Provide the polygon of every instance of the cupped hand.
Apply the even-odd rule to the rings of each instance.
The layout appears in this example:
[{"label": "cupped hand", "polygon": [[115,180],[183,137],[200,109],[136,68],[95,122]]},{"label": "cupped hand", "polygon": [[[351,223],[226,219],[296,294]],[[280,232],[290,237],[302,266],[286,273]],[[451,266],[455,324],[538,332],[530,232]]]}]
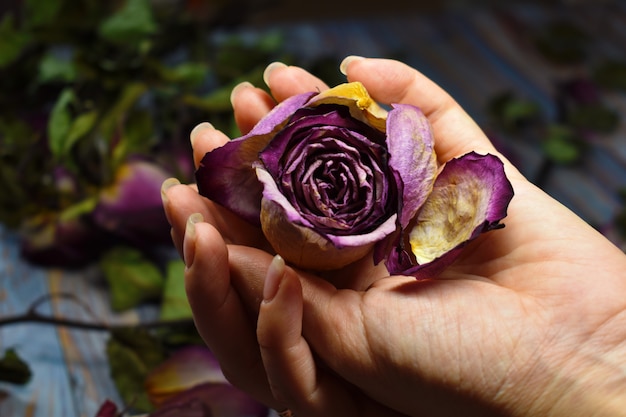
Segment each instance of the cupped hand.
[{"label": "cupped hand", "polygon": [[[397,415],[429,416],[446,415],[589,415],[586,406],[596,404],[595,413],[612,408],[618,390],[624,389],[626,326],[626,256],[576,216],[526,180],[501,154],[515,192],[503,229],[484,234],[467,246],[461,257],[435,280],[416,281],[413,277],[389,276],[384,268],[365,259],[332,274],[333,282],[289,267],[272,254],[260,231],[198,195],[194,187],[165,182],[165,207],[172,226],[173,240],[185,258],[188,295],[200,334],[219,358],[225,373],[232,382],[275,409],[291,408],[297,416]],[[421,107],[433,127],[438,158],[442,162],[470,151],[498,154],[481,130],[447,93],[412,68],[395,61],[351,58],[341,65],[349,81],[361,81],[373,97],[381,103],[408,103]],[[272,65],[265,74],[273,97],[247,83],[237,87],[232,96],[236,120],[245,133],[279,101],[298,93],[327,88],[321,81],[300,68]],[[196,162],[207,152],[229,139],[207,125],[201,125],[191,134]],[[576,399],[580,407],[566,409]]]}]

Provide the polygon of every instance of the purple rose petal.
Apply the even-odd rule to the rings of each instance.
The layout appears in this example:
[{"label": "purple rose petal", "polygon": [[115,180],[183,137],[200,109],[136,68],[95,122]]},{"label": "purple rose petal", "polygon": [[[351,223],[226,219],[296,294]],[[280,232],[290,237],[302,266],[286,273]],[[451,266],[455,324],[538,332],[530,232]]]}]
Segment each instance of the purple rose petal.
[{"label": "purple rose petal", "polygon": [[200,194],[227,208],[252,224],[259,224],[260,201],[261,187],[256,178],[252,164],[259,159],[259,152],[267,145],[274,135],[298,108],[302,107],[314,93],[306,93],[289,98],[278,105],[251,130],[248,134],[227,143],[223,146],[207,153],[203,158],[196,173],[196,178]]},{"label": "purple rose petal", "polygon": [[386,265],[391,274],[412,275],[420,279],[434,277],[453,262],[458,256],[463,247],[482,233],[502,227],[499,221],[506,216],[506,211],[513,194],[513,189],[504,172],[503,164],[496,156],[490,155],[483,156],[473,152],[448,162],[436,180],[433,190],[408,231],[405,230],[396,247],[389,254]]},{"label": "purple rose petal", "polygon": [[401,201],[401,210],[399,218],[400,226],[404,229],[426,200],[432,189],[438,169],[436,155],[434,151],[434,140],[429,121],[419,109],[413,106],[405,104],[394,104],[393,109],[389,112],[387,120],[387,142],[390,155],[389,165],[398,173],[400,186],[402,190]]}]

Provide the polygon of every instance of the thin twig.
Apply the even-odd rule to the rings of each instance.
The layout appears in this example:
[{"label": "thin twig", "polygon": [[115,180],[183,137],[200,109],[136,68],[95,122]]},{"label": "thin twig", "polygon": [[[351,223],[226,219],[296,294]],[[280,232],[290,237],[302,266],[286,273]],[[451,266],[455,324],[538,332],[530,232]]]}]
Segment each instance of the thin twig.
[{"label": "thin twig", "polygon": [[36,311],[39,306],[55,298],[63,298],[68,299],[76,303],[86,310],[90,315],[95,317],[95,315],[88,306],[79,300],[75,295],[68,293],[58,293],[54,294],[47,294],[35,300],[25,313],[17,315],[5,317],[0,317],[0,327],[12,325],[33,323],[38,324],[50,325],[77,329],[97,331],[111,331],[115,330],[136,327],[134,328],[150,329],[193,324],[193,319],[163,320],[150,321],[141,323],[127,324],[108,324],[100,322],[91,322],[61,317],[56,317],[42,314]]}]

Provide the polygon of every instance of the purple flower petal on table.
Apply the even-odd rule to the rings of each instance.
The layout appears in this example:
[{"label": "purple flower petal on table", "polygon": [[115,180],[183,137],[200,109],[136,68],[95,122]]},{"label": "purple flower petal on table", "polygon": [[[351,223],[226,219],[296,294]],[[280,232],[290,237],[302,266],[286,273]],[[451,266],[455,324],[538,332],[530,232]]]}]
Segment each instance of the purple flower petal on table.
[{"label": "purple flower petal on table", "polygon": [[145,382],[145,387],[151,401],[158,405],[175,395],[202,383],[223,383],[227,382],[215,357],[209,349],[203,346],[187,346],[176,351],[163,363],[150,372]]},{"label": "purple flower petal on table", "polygon": [[104,403],[102,403],[100,407],[96,413],[95,417],[117,417],[119,414],[117,405],[113,402],[111,400],[107,399]]},{"label": "purple flower petal on table", "polygon": [[99,201],[94,210],[91,217],[95,224],[115,235],[140,246],[150,243],[171,243],[170,227],[163,209],[160,189],[164,180],[170,177],[170,174],[155,164],[147,161],[136,160],[127,163],[118,169],[114,183],[110,186],[102,190]]},{"label": "purple flower petal on table", "polygon": [[198,188],[200,194],[225,207],[252,224],[259,224],[261,186],[256,179],[253,163],[258,160],[261,151],[289,119],[295,110],[303,106],[314,93],[307,93],[294,96],[280,103],[247,134],[205,154],[196,173]]},{"label": "purple flower petal on table", "polygon": [[472,152],[448,162],[436,180],[432,193],[420,210],[415,220],[403,234],[397,248],[391,251],[386,262],[390,274],[412,275],[418,278],[433,278],[453,262],[467,243],[485,232],[502,227],[500,222],[506,215],[508,205],[513,196],[513,189],[504,172],[503,164],[495,155],[482,155]]},{"label": "purple flower petal on table", "polygon": [[214,415],[204,402],[198,398],[193,398],[186,402],[180,402],[166,405],[160,408],[156,411],[149,414],[149,417],[214,417]]},{"label": "purple flower petal on table", "polygon": [[112,235],[93,224],[86,216],[64,219],[62,213],[44,213],[29,220],[23,225],[20,246],[20,253],[28,262],[48,267],[54,267],[75,268],[82,267],[96,260],[101,253],[116,241]]},{"label": "purple flower petal on table", "polygon": [[203,383],[180,393],[163,404],[157,412],[153,413],[149,417],[167,417],[171,416],[190,417],[265,417],[268,411],[266,407],[242,391],[229,384],[213,383]]}]

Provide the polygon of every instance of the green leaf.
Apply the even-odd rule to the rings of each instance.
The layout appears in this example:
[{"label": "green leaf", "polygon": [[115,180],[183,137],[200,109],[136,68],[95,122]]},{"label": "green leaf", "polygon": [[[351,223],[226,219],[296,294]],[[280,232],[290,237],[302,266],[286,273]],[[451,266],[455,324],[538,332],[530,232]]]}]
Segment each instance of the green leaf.
[{"label": "green leaf", "polygon": [[101,268],[110,288],[112,310],[120,311],[135,307],[145,301],[158,299],[163,292],[164,279],[158,268],[151,262],[144,257],[140,251],[129,247],[116,247],[104,254],[100,262]]},{"label": "green leaf", "polygon": [[529,100],[516,97],[512,92],[507,91],[493,97],[488,104],[488,110],[497,125],[509,131],[513,131],[527,124],[539,119],[541,112],[538,104]]},{"label": "green leaf", "polygon": [[186,295],[184,274],[185,268],[185,264],[181,259],[168,262],[166,279],[163,296],[161,311],[161,320],[175,320],[179,319],[192,318],[192,312]]},{"label": "green leaf", "polygon": [[161,76],[165,82],[181,84],[190,88],[199,86],[206,78],[208,71],[207,65],[195,62],[185,62],[171,68],[163,66],[159,68]]},{"label": "green leaf", "polygon": [[549,60],[557,64],[576,64],[582,62],[586,57],[587,52],[586,49],[590,40],[588,36],[580,28],[568,21],[557,21],[549,24],[536,39],[535,42],[540,52]]},{"label": "green leaf", "polygon": [[59,221],[64,222],[75,220],[84,215],[91,213],[97,205],[98,201],[97,195],[96,197],[85,198],[85,199],[66,208],[59,214]]},{"label": "green leaf", "polygon": [[551,125],[548,129],[546,138],[543,143],[542,146],[544,153],[550,160],[560,164],[570,164],[578,161],[582,154],[583,144],[580,140],[569,127],[557,125]]},{"label": "green leaf", "polygon": [[98,110],[91,110],[93,111],[88,111],[79,115],[72,121],[65,138],[61,151],[61,155],[66,155],[71,149],[76,142],[90,132],[93,128],[98,118]]},{"label": "green leaf", "polygon": [[595,132],[607,134],[615,131],[619,123],[619,117],[617,113],[610,109],[598,103],[598,104],[581,105],[572,110],[567,117],[568,121],[572,126],[577,128],[588,129]]},{"label": "green leaf", "polygon": [[49,24],[55,21],[63,5],[64,1],[62,0],[26,0],[26,7],[27,23],[31,26],[40,26]]},{"label": "green leaf", "polygon": [[257,43],[257,48],[267,53],[274,53],[280,51],[284,44],[284,38],[283,34],[279,31],[272,31],[260,37]]},{"label": "green leaf", "polygon": [[137,43],[156,32],[158,28],[153,16],[149,0],[127,0],[125,6],[116,13],[101,23],[99,30],[100,35],[105,39],[114,43]]},{"label": "green leaf", "polygon": [[8,349],[5,353],[4,357],[0,359],[0,381],[23,385],[29,382],[32,376],[32,373],[27,363],[22,360],[14,349]]},{"label": "green leaf", "polygon": [[208,112],[221,112],[228,111],[231,107],[230,97],[233,86],[229,85],[220,88],[202,97],[200,97],[190,94],[184,95],[182,98],[183,103],[190,106],[202,109]]},{"label": "green leaf", "polygon": [[49,144],[52,154],[57,158],[62,157],[69,148],[66,143],[70,129],[72,125],[72,118],[70,110],[70,106],[76,98],[72,89],[66,88],[60,94],[51,112],[48,124],[48,130]]},{"label": "green leaf", "polygon": [[14,18],[12,14],[9,13],[5,15],[0,23],[0,68],[3,68],[14,62],[21,54],[24,49],[30,44],[32,37],[29,32],[19,30],[15,26]]},{"label": "green leaf", "polygon": [[148,88],[144,83],[137,82],[133,82],[124,86],[117,100],[113,105],[106,113],[100,123],[100,128],[106,138],[110,138],[123,119],[125,114],[128,113],[138,100]]},{"label": "green leaf", "polygon": [[162,362],[166,356],[159,340],[143,329],[132,328],[113,331],[107,343],[106,349],[111,375],[121,396],[126,404],[139,411],[146,412],[151,411],[153,407],[144,388],[144,383],[149,372]]},{"label": "green leaf", "polygon": [[72,59],[61,59],[56,53],[47,53],[41,60],[39,64],[38,79],[39,83],[60,82],[69,83],[75,80],[77,75],[77,70]]},{"label": "green leaf", "polygon": [[112,166],[118,166],[127,160],[128,156],[132,154],[146,154],[150,152],[151,147],[157,143],[154,130],[154,125],[153,116],[147,111],[131,111],[128,115],[124,129],[121,133],[121,136],[113,151],[112,160]]},{"label": "green leaf", "polygon": [[622,61],[609,61],[604,63],[595,69],[593,77],[595,81],[605,88],[626,91],[626,62]]}]

